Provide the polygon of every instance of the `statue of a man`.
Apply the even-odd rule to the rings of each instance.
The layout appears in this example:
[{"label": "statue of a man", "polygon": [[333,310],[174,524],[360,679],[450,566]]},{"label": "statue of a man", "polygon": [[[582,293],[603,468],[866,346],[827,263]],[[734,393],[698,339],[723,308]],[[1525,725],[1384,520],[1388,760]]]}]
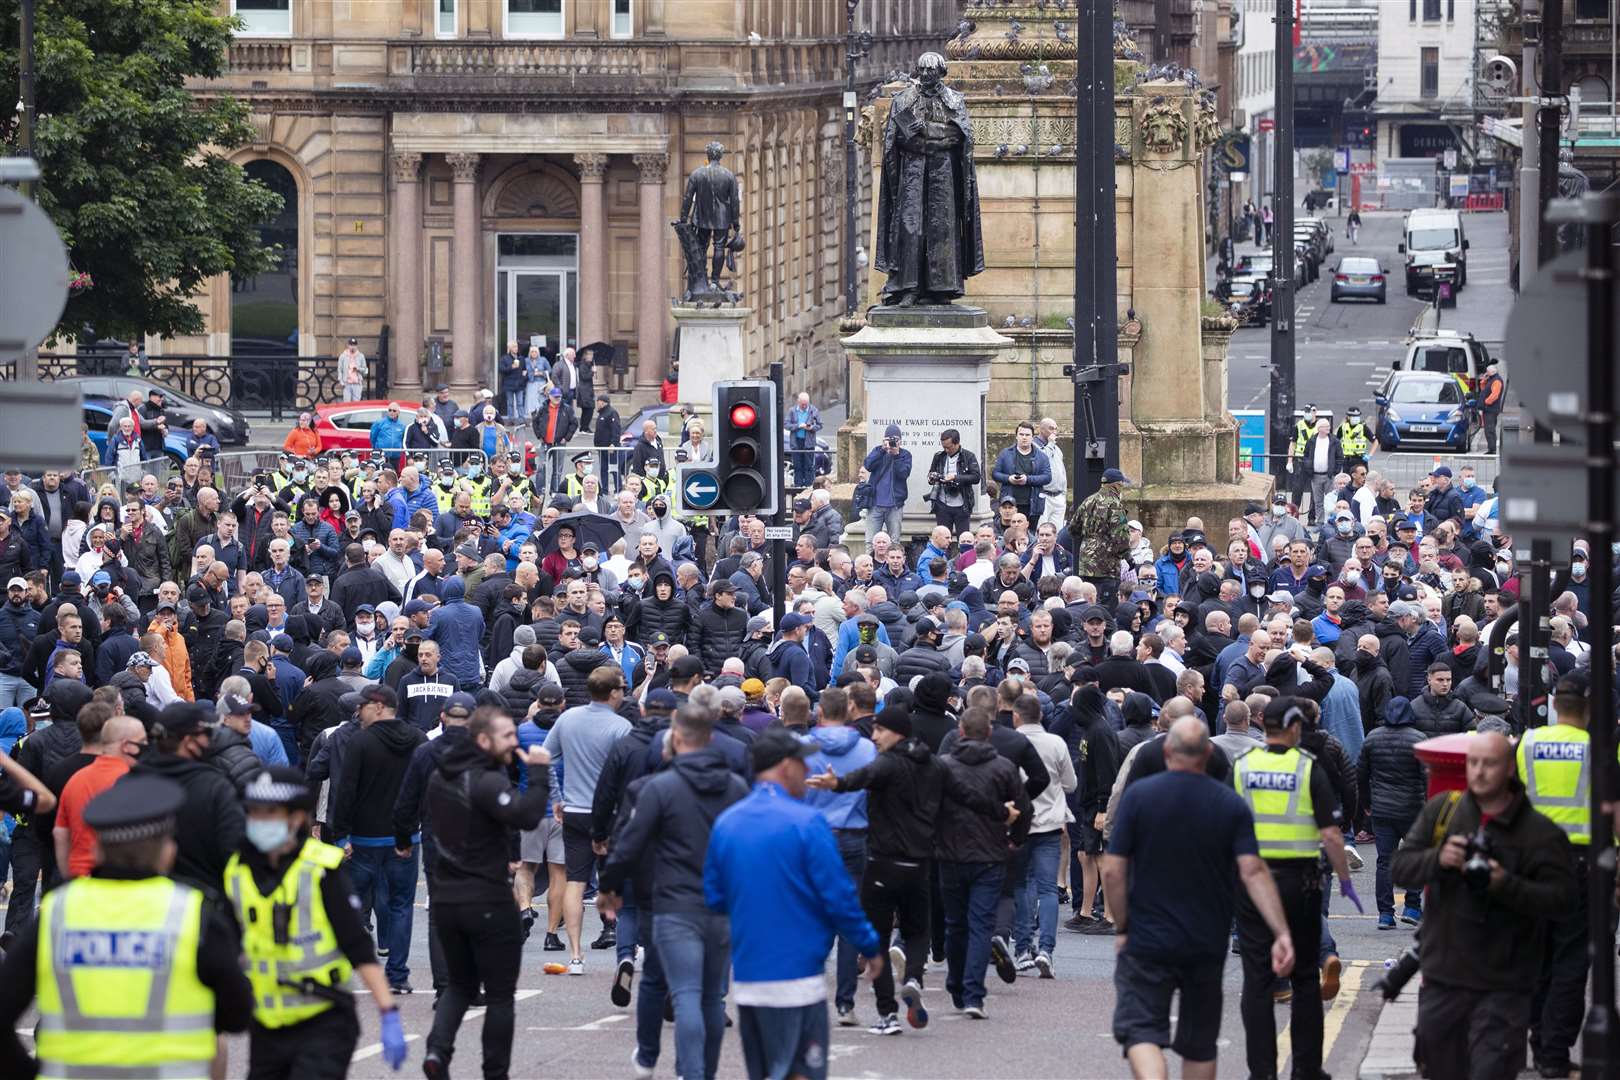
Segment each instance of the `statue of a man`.
[{"label": "statue of a man", "polygon": [[894,98],[884,132],[881,187],[879,195],[875,267],[889,275],[881,293],[884,305],[946,304],[963,294],[965,279],[983,271],[984,261],[971,126],[962,95],[943,85],[946,68],[943,56],[929,51],[918,58],[914,81]]},{"label": "statue of a man", "polygon": [[732,233],[740,231],[740,208],[737,181],[734,173],[719,163],[726,150],[720,142],[710,142],[706,148],[707,164],[693,171],[687,182],[683,199],[680,221],[693,227],[698,241],[698,251],[706,253],[712,248],[708,286],[713,291],[721,291],[720,279]]}]

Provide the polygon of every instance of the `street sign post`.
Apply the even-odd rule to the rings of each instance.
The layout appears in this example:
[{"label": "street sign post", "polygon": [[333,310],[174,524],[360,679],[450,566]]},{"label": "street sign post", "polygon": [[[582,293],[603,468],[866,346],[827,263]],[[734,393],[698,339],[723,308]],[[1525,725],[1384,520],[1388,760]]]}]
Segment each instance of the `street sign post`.
[{"label": "street sign post", "polygon": [[720,495],[720,488],[718,480],[712,468],[707,466],[688,467],[682,471],[680,480],[681,500],[685,508],[695,510],[709,510],[718,502]]},{"label": "street sign post", "polygon": [[13,189],[0,186],[0,281],[6,282],[7,300],[0,307],[0,360],[31,353],[54,330],[68,299],[68,255],[54,224],[43,210]]}]

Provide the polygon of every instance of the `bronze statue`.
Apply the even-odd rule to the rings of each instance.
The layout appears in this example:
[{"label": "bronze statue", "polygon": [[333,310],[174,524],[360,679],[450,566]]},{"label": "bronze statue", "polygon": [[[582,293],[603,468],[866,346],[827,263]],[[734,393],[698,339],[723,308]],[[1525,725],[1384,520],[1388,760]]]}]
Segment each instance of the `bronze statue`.
[{"label": "bronze statue", "polygon": [[914,81],[894,98],[884,132],[881,187],[879,195],[875,267],[889,275],[882,291],[882,305],[947,304],[964,293],[964,279],[984,271],[984,259],[971,126],[962,95],[943,85],[946,68],[943,56],[929,51],[918,58]]},{"label": "bronze statue", "polygon": [[720,163],[726,149],[720,142],[710,142],[706,148],[707,164],[697,169],[689,176],[684,193],[680,218],[674,226],[681,243],[687,266],[687,287],[684,299],[689,302],[723,296],[735,300],[736,294],[723,290],[720,280],[723,268],[736,269],[735,253],[741,250],[739,193],[735,174]]}]

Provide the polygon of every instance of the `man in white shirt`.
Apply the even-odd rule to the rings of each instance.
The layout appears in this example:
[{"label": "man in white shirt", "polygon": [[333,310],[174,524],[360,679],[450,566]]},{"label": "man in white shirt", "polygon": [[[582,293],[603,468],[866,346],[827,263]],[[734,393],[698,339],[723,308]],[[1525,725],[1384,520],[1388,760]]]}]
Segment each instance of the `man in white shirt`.
[{"label": "man in white shirt", "polygon": [[1062,737],[1046,732],[1041,722],[1040,702],[1032,692],[1026,692],[1012,704],[1017,731],[1030,741],[1050,774],[1051,782],[1034,798],[1027,844],[1029,867],[1022,900],[1035,916],[1030,941],[1016,942],[1019,968],[1035,967],[1042,979],[1053,978],[1053,954],[1059,910],[1057,880],[1064,830],[1075,819],[1065,796],[1076,791],[1078,780],[1068,748]]},{"label": "man in white shirt", "polygon": [[1047,458],[1051,466],[1051,480],[1043,491],[1044,505],[1038,524],[1051,524],[1059,530],[1066,524],[1067,482],[1066,468],[1061,449],[1057,442],[1058,426],[1055,420],[1049,417],[1040,420],[1036,446]]}]

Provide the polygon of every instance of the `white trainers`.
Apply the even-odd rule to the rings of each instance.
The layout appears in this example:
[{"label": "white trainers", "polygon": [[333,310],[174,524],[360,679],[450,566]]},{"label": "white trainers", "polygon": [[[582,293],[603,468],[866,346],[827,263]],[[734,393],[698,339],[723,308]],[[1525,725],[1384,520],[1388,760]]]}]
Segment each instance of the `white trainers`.
[{"label": "white trainers", "polygon": [[868,1029],[869,1033],[880,1036],[891,1036],[901,1034],[903,1030],[896,1015],[890,1014],[880,1018],[877,1022]]},{"label": "white trainers", "polygon": [[634,1080],[650,1080],[655,1074],[655,1068],[642,1065],[639,1060],[639,1049],[633,1049],[631,1062]]},{"label": "white trainers", "polygon": [[983,1005],[971,1005],[964,1008],[963,1012],[966,1017],[977,1020],[983,1020],[987,1019],[987,1012]]},{"label": "white trainers", "polygon": [[1365,864],[1356,847],[1353,843],[1346,843],[1344,847],[1349,869],[1353,871],[1357,871],[1362,870]]},{"label": "white trainers", "polygon": [[890,968],[894,978],[898,980],[903,978],[907,959],[905,951],[900,945],[896,944],[890,947],[888,954]]},{"label": "white trainers", "polygon": [[573,976],[583,976],[585,972],[584,962],[582,958],[577,958],[569,960],[568,971],[568,975]]}]

